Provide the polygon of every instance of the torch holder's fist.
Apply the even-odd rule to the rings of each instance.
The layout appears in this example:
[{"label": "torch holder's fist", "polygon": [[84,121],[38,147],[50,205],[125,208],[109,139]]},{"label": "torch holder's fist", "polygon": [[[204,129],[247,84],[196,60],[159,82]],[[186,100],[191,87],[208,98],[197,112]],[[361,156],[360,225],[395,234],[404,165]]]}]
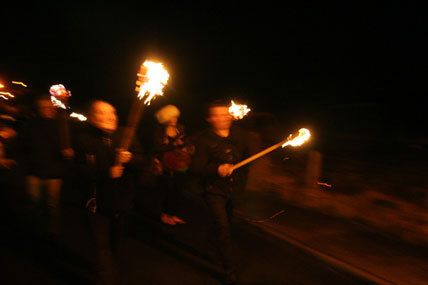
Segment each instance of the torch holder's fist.
[{"label": "torch holder's fist", "polygon": [[116,162],[119,164],[123,164],[128,163],[131,159],[132,157],[132,153],[127,151],[123,149],[117,149],[116,152]]},{"label": "torch holder's fist", "polygon": [[218,167],[217,171],[220,177],[227,177],[231,175],[234,169],[233,168],[233,164],[222,164]]},{"label": "torch holder's fist", "polygon": [[124,167],[122,166],[114,166],[110,167],[110,178],[118,178],[122,176],[124,169]]}]

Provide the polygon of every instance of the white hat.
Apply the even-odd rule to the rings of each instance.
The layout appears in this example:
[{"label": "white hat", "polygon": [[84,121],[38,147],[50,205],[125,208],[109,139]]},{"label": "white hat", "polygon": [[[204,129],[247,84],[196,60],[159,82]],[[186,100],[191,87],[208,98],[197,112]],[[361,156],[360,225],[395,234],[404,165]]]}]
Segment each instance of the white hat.
[{"label": "white hat", "polygon": [[178,108],[176,106],[172,105],[166,105],[156,112],[155,115],[156,118],[160,124],[165,124],[169,122],[172,118],[181,116],[180,115],[180,112]]}]

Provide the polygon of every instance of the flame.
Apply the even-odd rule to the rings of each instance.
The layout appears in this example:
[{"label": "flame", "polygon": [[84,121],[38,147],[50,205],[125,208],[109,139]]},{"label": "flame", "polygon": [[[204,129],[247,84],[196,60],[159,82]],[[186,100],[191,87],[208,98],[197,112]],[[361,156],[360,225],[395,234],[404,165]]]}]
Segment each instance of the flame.
[{"label": "flame", "polygon": [[72,112],[70,115],[70,117],[76,118],[81,121],[86,121],[87,119],[87,117],[83,115],[78,113]]},{"label": "flame", "polygon": [[64,103],[57,99],[53,96],[51,96],[51,101],[54,107],[65,109],[67,109],[67,108]]},{"label": "flame", "polygon": [[1,82],[0,84],[0,88],[4,88],[4,86]]},{"label": "flame", "polygon": [[10,97],[10,98],[14,98],[15,96],[9,92],[6,92],[0,91],[0,95],[4,95],[1,97],[5,98],[4,94],[5,95],[6,95]]},{"label": "flame", "polygon": [[[142,86],[137,87],[138,92],[138,98],[141,99],[145,98],[144,103],[146,105],[150,105],[152,99],[157,95],[162,96],[164,86],[166,85],[170,75],[164,67],[162,63],[157,63],[150,61],[145,61],[141,67],[140,72],[136,75],[142,80],[137,82],[137,84]],[[141,70],[145,70],[145,73],[141,72]]]},{"label": "flame", "polygon": [[332,188],[332,185],[327,183],[321,182],[317,182],[318,185],[322,185],[330,188],[331,186]]},{"label": "flame", "polygon": [[71,92],[64,87],[64,85],[60,84],[56,84],[58,85],[53,85],[51,86],[49,91],[51,95],[51,101],[54,106],[58,108],[67,109],[66,105],[60,100],[62,99],[66,99],[71,96]]},{"label": "flame", "polygon": [[27,87],[27,85],[22,82],[14,81],[12,81],[13,84],[22,85],[20,86]]},{"label": "flame", "polygon": [[298,135],[297,136],[293,138],[294,137],[290,134],[287,140],[282,146],[283,147],[290,145],[293,146],[300,146],[304,143],[309,139],[311,135],[309,130],[304,128],[302,128],[298,131]]},{"label": "flame", "polygon": [[235,104],[233,100],[231,100],[231,105],[229,108],[229,112],[236,120],[241,119],[250,111],[252,110],[248,108],[247,105]]}]

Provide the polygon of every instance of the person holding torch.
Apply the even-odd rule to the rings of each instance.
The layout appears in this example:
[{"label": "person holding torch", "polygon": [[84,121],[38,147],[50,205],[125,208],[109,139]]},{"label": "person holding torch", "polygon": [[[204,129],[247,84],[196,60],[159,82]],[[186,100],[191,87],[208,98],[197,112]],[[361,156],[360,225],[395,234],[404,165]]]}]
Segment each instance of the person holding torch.
[{"label": "person holding torch", "polygon": [[249,134],[242,129],[232,125],[233,118],[229,111],[229,102],[215,101],[208,105],[206,119],[210,126],[196,137],[195,142],[195,152],[190,169],[191,173],[199,177],[202,182],[204,190],[204,199],[212,215],[214,223],[214,231],[218,249],[220,256],[220,263],[224,270],[225,283],[234,283],[236,279],[232,258],[232,251],[230,231],[230,218],[233,207],[233,194],[244,187],[246,175],[242,168],[238,170],[234,171],[234,164],[246,157],[250,153]]},{"label": "person holding torch", "polygon": [[100,284],[119,284],[118,257],[127,220],[133,205],[133,198],[139,171],[144,163],[144,159],[139,144],[136,140],[132,140],[128,151],[120,148],[121,134],[118,130],[118,120],[115,108],[110,104],[104,101],[96,100],[90,104],[88,115],[88,125],[75,139],[76,161],[84,185],[90,197],[86,204],[89,213],[89,222],[95,250],[96,270]]}]

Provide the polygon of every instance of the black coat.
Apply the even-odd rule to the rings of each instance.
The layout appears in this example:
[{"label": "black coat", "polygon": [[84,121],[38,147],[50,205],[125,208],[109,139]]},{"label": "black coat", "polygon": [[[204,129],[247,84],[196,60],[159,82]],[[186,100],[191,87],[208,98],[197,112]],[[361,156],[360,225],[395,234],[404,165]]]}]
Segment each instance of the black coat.
[{"label": "black coat", "polygon": [[134,140],[129,150],[133,155],[131,161],[124,165],[125,169],[123,175],[119,178],[110,178],[109,173],[110,168],[115,164],[116,149],[120,141],[120,132],[117,132],[111,136],[96,128],[88,124],[77,134],[75,134],[74,146],[76,153],[76,169],[80,174],[89,193],[94,185],[96,190],[97,212],[106,215],[129,212],[133,205],[134,194],[140,172],[146,161],[141,150],[140,144]]},{"label": "black coat", "polygon": [[245,167],[238,169],[232,173],[230,177],[223,178],[218,175],[217,170],[220,165],[226,163],[235,164],[244,159],[250,154],[249,145],[249,134],[241,128],[232,126],[229,136],[225,138],[219,136],[213,132],[210,128],[203,131],[194,138],[195,152],[190,169],[191,173],[199,178],[204,188],[205,192],[221,195],[228,195],[244,186],[247,172]]},{"label": "black coat", "polygon": [[34,175],[43,178],[62,178],[64,174],[65,165],[60,151],[60,147],[58,121],[54,119],[33,118],[26,122],[19,133],[19,138],[20,160],[26,175]]}]

